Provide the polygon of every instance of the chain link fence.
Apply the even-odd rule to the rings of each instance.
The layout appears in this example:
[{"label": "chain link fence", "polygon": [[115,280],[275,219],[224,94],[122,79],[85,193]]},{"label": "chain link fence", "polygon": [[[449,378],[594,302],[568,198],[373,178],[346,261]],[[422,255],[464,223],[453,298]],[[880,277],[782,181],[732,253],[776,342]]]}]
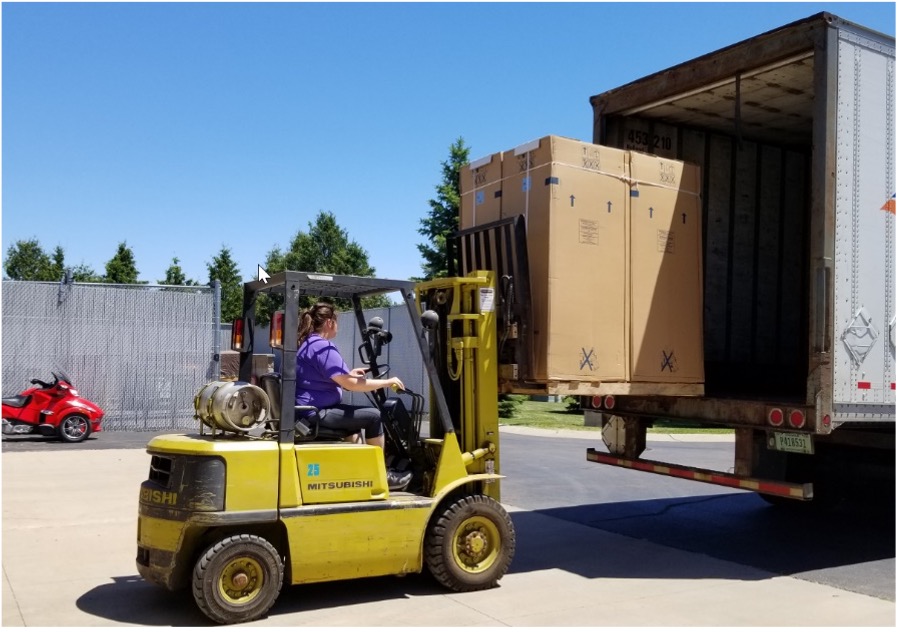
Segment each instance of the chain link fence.
[{"label": "chain link fence", "polygon": [[83,283],[63,284],[4,280],[2,284],[2,393],[5,398],[26,389],[32,377],[48,381],[51,372],[61,370],[72,379],[81,396],[98,404],[105,412],[103,428],[107,430],[153,430],[197,427],[193,415],[193,397],[204,385],[219,378],[220,322],[220,288],[97,284]]}]

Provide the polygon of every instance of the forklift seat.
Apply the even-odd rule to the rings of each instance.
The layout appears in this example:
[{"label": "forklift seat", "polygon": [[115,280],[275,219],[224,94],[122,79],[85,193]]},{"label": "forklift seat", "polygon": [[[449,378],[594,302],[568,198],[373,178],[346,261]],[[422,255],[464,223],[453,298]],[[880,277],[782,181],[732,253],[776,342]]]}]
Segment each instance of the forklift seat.
[{"label": "forklift seat", "polygon": [[[343,441],[349,434],[344,431],[330,428],[320,427],[318,415],[314,415],[297,422],[302,427],[294,426],[298,430],[295,436],[295,442],[308,441]],[[259,376],[260,385],[267,395],[270,401],[270,420],[277,422],[281,419],[281,381],[279,373],[267,373]],[[295,410],[307,410],[318,411],[315,407],[307,406],[296,406]],[[307,433],[303,433],[301,428],[307,428]]]}]

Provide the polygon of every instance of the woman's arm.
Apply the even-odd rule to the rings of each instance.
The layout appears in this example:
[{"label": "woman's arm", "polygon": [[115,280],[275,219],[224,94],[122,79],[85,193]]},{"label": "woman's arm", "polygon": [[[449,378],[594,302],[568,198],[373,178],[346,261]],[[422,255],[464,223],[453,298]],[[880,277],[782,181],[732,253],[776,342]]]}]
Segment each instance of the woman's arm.
[{"label": "woman's arm", "polygon": [[353,374],[358,370],[354,369],[351,374],[341,374],[332,376],[332,380],[336,382],[343,389],[356,392],[368,392],[383,388],[396,386],[400,391],[405,388],[400,378],[394,377],[383,379],[369,379],[362,376]]}]

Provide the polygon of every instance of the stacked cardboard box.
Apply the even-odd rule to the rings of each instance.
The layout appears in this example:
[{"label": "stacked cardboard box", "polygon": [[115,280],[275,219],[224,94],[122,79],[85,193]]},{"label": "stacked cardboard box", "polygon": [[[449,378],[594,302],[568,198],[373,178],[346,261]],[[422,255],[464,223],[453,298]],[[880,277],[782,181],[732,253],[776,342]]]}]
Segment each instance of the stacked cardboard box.
[{"label": "stacked cardboard box", "polygon": [[460,178],[461,199],[460,212],[460,228],[463,229],[492,222],[500,219],[501,195],[501,180],[502,176],[501,165],[502,154],[498,153],[473,162],[461,169]]},{"label": "stacked cardboard box", "polygon": [[502,217],[525,215],[532,293],[533,355],[532,377],[536,379],[623,381],[628,379],[625,350],[626,301],[624,263],[628,193],[625,154],[618,150],[556,137],[547,137],[503,153]]},{"label": "stacked cardboard box", "polygon": [[[538,382],[647,383],[703,384],[702,311],[699,168],[680,162],[549,135],[472,165],[461,172],[461,188],[465,191],[476,170],[491,165],[494,175],[500,165],[500,217],[525,216],[531,281],[533,352],[531,367],[520,367],[520,378]],[[461,209],[461,228],[496,220],[493,207],[489,214],[470,213],[465,192]]]},{"label": "stacked cardboard box", "polygon": [[631,151],[630,155],[631,205],[630,219],[631,343],[631,381],[699,383],[704,382],[703,345],[703,300],[700,183],[700,169],[694,165]]}]

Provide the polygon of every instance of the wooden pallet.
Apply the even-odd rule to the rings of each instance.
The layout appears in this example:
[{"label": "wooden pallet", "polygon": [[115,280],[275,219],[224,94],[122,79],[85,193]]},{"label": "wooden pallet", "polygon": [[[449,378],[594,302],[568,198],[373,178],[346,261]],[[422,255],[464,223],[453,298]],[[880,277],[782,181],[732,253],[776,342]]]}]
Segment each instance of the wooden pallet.
[{"label": "wooden pallet", "polygon": [[545,382],[530,382],[526,383],[506,379],[502,377],[499,381],[499,392],[512,394],[573,396],[618,395],[699,397],[704,396],[704,383],[699,383],[682,384],[678,383],[619,382],[549,380]]}]

